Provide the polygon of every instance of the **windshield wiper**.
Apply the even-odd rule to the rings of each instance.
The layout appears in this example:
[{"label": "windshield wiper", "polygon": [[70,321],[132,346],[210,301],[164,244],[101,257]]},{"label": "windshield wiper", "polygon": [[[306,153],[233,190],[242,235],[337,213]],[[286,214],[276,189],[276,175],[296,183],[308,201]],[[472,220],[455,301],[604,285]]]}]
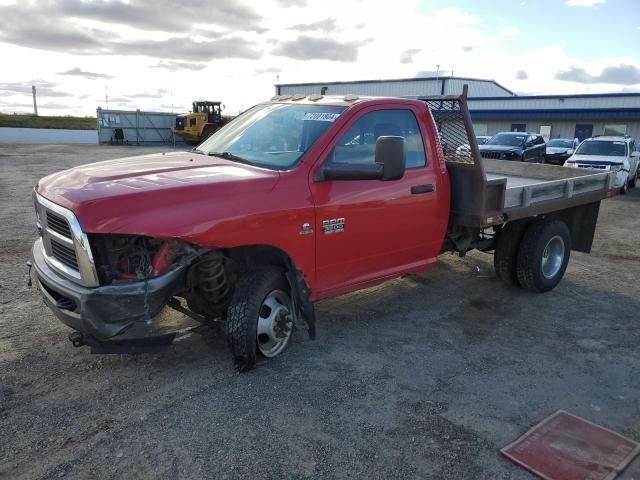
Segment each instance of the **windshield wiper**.
[{"label": "windshield wiper", "polygon": [[227,151],[223,152],[208,152],[207,155],[221,158],[239,162],[240,163],[244,163],[250,165],[254,165],[253,163],[248,160],[244,158]]},{"label": "windshield wiper", "polygon": [[191,150],[194,153],[196,153],[204,155],[205,153],[205,152],[195,147]]}]

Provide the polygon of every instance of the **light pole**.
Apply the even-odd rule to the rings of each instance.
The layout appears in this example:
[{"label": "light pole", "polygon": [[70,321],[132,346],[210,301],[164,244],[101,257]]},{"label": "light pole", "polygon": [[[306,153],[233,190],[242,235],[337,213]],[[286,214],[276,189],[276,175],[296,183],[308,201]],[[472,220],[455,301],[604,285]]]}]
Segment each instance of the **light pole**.
[{"label": "light pole", "polygon": [[33,107],[34,109],[34,115],[37,116],[38,116],[37,104],[36,97],[36,86],[32,84]]}]

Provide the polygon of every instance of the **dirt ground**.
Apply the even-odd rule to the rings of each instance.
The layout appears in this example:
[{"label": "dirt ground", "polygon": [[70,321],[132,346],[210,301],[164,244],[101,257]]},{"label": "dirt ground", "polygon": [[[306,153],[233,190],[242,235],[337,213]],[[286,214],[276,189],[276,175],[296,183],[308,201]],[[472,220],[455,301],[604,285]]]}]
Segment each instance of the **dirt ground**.
[{"label": "dirt ground", "polygon": [[[502,457],[497,451],[554,411],[564,409],[640,441],[640,370],[638,317],[640,265],[640,190],[603,202],[592,255],[573,253],[566,277],[555,291],[541,295],[506,287],[494,277],[491,255],[473,253],[462,259],[447,254],[433,271],[318,304],[318,338],[314,342],[298,337],[286,354],[247,374],[235,373],[224,340],[215,329],[201,328],[161,353],[136,356],[100,356],[73,347],[66,338],[69,332],[44,305],[34,288],[27,288],[26,262],[36,235],[31,190],[37,179],[51,172],[93,161],[159,150],[127,147],[9,144],[0,144],[0,442],[0,479],[62,478],[208,478],[223,479],[270,478],[463,479],[528,479],[534,477]],[[635,462],[621,478],[640,478],[640,462]]]}]

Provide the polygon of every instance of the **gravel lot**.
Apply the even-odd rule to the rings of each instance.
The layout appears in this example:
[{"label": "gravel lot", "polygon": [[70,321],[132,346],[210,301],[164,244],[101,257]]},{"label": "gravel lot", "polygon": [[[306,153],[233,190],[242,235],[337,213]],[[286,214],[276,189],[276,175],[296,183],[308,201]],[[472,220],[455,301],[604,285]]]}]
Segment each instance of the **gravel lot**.
[{"label": "gravel lot", "polygon": [[[640,228],[640,188],[603,203],[592,255],[574,253],[564,280],[554,292],[538,295],[506,287],[495,278],[490,255],[475,253],[463,258],[445,255],[438,267],[426,274],[392,281],[382,286],[318,304],[318,339],[312,342],[299,337],[285,355],[243,376],[234,372],[224,340],[217,330],[202,327],[162,353],[136,356],[99,356],[72,347],[67,339],[68,329],[57,321],[27,282],[25,263],[36,234],[30,191],[38,178],[58,170],[93,161],[155,151],[149,148],[81,145],[37,145],[0,143],[0,204],[2,208],[0,250],[0,478],[210,478],[523,479],[534,477],[501,457],[497,450],[558,409],[564,409],[640,441],[640,371],[638,318],[640,261],[637,245]],[[640,478],[640,462],[635,462],[621,478]]]}]

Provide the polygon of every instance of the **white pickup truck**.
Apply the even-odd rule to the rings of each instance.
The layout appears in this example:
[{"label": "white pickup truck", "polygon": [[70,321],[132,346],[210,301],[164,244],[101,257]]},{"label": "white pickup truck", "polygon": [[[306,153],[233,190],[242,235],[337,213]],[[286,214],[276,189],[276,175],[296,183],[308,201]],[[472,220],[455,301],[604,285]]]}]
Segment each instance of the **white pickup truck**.
[{"label": "white pickup truck", "polygon": [[640,151],[635,150],[635,142],[631,137],[611,136],[597,136],[585,140],[580,144],[574,153],[565,163],[566,167],[595,169],[615,172],[614,186],[621,189],[621,193],[626,193],[628,187],[635,187],[638,179],[638,168],[640,157]]}]

